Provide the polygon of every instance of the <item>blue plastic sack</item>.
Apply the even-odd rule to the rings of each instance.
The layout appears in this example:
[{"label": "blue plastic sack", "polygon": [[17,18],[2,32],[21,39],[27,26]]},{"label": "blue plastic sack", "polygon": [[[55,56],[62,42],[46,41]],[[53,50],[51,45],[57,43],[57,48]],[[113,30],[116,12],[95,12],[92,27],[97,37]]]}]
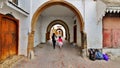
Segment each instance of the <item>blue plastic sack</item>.
[{"label": "blue plastic sack", "polygon": [[103,54],[104,60],[108,61],[109,59],[108,55],[107,54]]},{"label": "blue plastic sack", "polygon": [[99,60],[103,59],[103,54],[100,52],[96,52],[96,59],[100,59]]}]

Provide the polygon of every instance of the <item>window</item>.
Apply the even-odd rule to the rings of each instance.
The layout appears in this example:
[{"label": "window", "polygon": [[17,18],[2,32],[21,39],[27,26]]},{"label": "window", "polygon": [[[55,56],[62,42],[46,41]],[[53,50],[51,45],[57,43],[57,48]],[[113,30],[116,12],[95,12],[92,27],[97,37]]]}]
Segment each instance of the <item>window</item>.
[{"label": "window", "polygon": [[18,4],[18,0],[8,0],[16,4],[17,6]]},{"label": "window", "polygon": [[18,0],[12,0],[12,2],[14,2],[17,6],[18,4]]}]

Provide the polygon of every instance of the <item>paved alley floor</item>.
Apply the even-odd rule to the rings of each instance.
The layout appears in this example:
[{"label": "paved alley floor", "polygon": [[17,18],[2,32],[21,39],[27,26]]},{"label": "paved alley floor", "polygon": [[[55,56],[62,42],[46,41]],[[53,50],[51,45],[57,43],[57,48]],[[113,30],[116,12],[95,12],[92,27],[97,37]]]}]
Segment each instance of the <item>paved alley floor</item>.
[{"label": "paved alley floor", "polygon": [[79,49],[76,49],[78,48],[72,46],[68,43],[65,42],[63,48],[60,50],[57,46],[56,49],[53,49],[52,44],[49,43],[45,44],[41,44],[36,47],[35,47],[34,51],[35,53],[35,58],[31,60],[24,59],[19,62],[12,67],[15,68],[120,68],[120,60],[112,60],[108,61],[100,60],[92,61],[86,58],[84,60],[79,54]]}]

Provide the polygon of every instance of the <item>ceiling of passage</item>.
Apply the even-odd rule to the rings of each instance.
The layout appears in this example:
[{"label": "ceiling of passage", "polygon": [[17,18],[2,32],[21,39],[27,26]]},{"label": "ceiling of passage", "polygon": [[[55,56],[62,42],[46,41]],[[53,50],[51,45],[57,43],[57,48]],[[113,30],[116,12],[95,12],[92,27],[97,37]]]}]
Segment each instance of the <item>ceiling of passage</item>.
[{"label": "ceiling of passage", "polygon": [[59,17],[64,16],[64,17],[67,16],[71,16],[72,17],[76,15],[72,12],[74,11],[72,11],[68,8],[64,6],[60,5],[55,5],[50,7],[49,7],[44,10],[41,15],[44,16],[56,16],[54,17],[59,16],[57,17],[61,16]]}]

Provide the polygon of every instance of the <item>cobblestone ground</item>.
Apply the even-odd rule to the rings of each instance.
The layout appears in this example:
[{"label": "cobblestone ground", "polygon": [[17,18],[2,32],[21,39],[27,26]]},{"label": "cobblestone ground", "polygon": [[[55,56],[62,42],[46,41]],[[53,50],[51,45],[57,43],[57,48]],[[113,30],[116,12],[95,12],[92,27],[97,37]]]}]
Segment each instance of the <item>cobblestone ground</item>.
[{"label": "cobblestone ground", "polygon": [[65,42],[63,48],[60,50],[57,46],[56,49],[53,49],[51,44],[47,43],[48,44],[41,44],[35,48],[34,53],[35,51],[35,58],[31,60],[27,60],[27,59],[22,60],[15,65],[14,66],[13,68],[120,68],[120,60],[111,60],[107,61],[101,60],[92,61],[86,58],[85,59],[80,56],[77,48],[72,46],[70,46],[70,44]]}]

